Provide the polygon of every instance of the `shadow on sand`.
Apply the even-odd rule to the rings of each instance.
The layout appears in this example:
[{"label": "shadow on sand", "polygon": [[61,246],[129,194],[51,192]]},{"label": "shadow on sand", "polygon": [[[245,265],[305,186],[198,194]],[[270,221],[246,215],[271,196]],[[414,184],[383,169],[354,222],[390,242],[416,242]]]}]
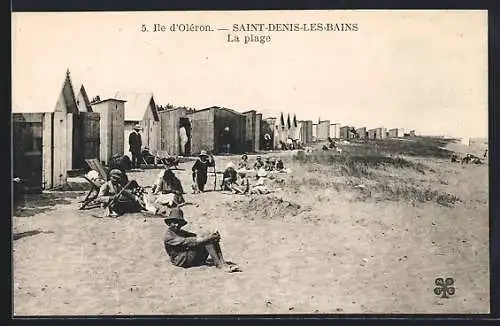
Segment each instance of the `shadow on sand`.
[{"label": "shadow on sand", "polygon": [[74,199],[80,197],[82,193],[72,192],[45,192],[41,194],[26,194],[21,196],[13,205],[13,216],[18,217],[30,217],[54,209],[54,206],[59,205],[66,205],[74,203],[75,201],[69,199]]},{"label": "shadow on sand", "polygon": [[13,236],[13,241],[18,240],[24,237],[27,237],[36,235],[42,233],[55,233],[52,231],[47,231],[35,230],[31,230],[33,231],[29,231],[14,233]]}]

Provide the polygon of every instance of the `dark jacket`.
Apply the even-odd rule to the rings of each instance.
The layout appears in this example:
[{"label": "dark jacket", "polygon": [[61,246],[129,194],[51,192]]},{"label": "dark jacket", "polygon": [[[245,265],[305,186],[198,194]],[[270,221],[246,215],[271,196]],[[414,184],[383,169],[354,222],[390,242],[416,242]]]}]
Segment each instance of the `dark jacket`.
[{"label": "dark jacket", "polygon": [[208,161],[203,162],[198,158],[195,162],[192,168],[193,174],[196,173],[198,180],[202,181],[206,181],[207,177],[208,167],[212,167],[215,165],[215,161],[211,160],[206,160]]},{"label": "dark jacket", "polygon": [[140,133],[136,132],[137,131],[132,131],[129,136],[129,143],[130,149],[129,151],[133,153],[139,153],[142,146],[142,139]]},{"label": "dark jacket", "polygon": [[202,264],[208,258],[208,253],[203,245],[199,245],[196,240],[196,234],[181,229],[177,233],[169,228],[166,232],[164,242],[165,249],[170,258],[171,261],[175,266],[186,267],[194,266]]}]

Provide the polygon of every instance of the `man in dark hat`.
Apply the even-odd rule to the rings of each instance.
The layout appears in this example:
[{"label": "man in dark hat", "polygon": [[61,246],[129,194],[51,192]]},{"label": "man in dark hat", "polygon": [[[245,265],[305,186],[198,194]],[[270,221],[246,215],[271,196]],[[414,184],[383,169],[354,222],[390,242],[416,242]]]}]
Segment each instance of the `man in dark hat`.
[{"label": "man in dark hat", "polygon": [[[183,211],[179,208],[173,208],[168,216],[164,220],[168,227],[165,235],[164,242],[165,249],[173,265],[185,268],[203,265],[207,263],[207,257],[211,257],[217,268],[224,268],[224,271],[231,272],[241,271],[237,265],[227,263],[224,259],[220,246],[220,235],[218,231],[201,236],[195,234],[181,229],[187,222],[184,217]],[[165,214],[164,211],[159,214]]]},{"label": "man in dark hat", "polygon": [[195,182],[197,187],[199,191],[204,192],[204,187],[207,181],[208,167],[212,167],[216,165],[212,155],[209,156],[205,150],[202,150],[198,158],[195,162],[192,168],[193,176],[193,182]]},{"label": "man in dark hat", "polygon": [[142,141],[141,137],[140,132],[143,128],[138,124],[136,124],[132,132],[130,133],[129,138],[129,150],[132,156],[132,163],[131,161],[132,168],[136,168],[139,167],[140,163],[141,155]]}]

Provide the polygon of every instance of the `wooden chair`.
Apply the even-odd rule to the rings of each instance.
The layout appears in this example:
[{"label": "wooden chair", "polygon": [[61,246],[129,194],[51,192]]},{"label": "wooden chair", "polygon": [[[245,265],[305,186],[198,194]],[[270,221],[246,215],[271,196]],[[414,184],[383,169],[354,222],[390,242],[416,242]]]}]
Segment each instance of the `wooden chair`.
[{"label": "wooden chair", "polygon": [[[94,200],[97,198],[99,191],[101,185],[90,179],[84,175],[83,178],[90,184],[91,188],[82,202],[82,206],[78,209],[82,210],[86,208],[91,204],[93,204]],[[106,171],[98,159],[85,159],[85,161],[90,168],[98,173],[101,179],[108,182],[108,177]],[[92,205],[93,208],[96,205]]]}]

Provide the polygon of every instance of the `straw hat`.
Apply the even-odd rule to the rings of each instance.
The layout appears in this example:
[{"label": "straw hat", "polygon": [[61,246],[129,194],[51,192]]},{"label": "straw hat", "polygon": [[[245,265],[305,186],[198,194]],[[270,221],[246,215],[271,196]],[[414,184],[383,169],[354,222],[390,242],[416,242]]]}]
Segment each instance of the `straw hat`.
[{"label": "straw hat", "polygon": [[225,165],[225,169],[232,168],[234,169],[235,168],[235,164],[232,162],[228,162],[226,166]]},{"label": "straw hat", "polygon": [[[179,208],[173,208],[170,212],[168,216],[164,219],[164,221],[167,225],[170,222],[177,222],[181,224],[181,226],[183,226],[187,224],[187,222],[184,217],[183,211]],[[163,211],[158,214],[165,215],[165,213],[167,212]]]},{"label": "straw hat", "polygon": [[201,150],[200,155],[199,153],[200,158],[202,156],[208,156],[208,155],[206,150]]},{"label": "straw hat", "polygon": [[139,125],[141,124],[137,124],[134,126],[134,130],[142,130],[143,128]]}]

